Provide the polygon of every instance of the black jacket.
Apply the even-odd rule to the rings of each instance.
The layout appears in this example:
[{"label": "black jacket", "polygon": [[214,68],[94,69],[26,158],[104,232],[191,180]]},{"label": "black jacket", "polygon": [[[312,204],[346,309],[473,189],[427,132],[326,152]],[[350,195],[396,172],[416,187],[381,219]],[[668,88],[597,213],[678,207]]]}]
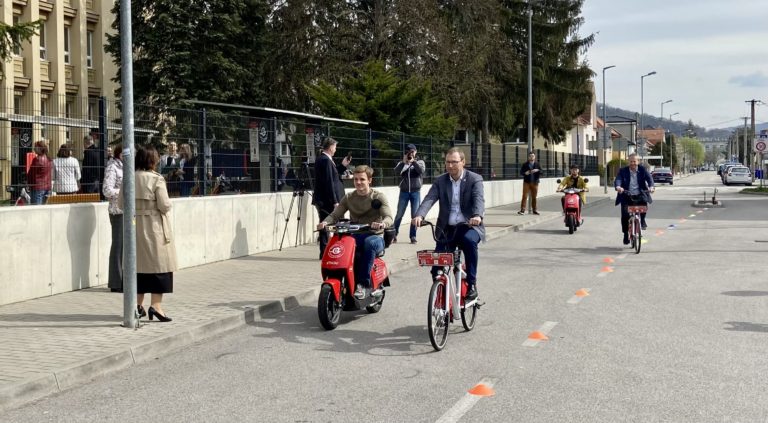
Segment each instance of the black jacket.
[{"label": "black jacket", "polygon": [[100,151],[94,144],[84,150],[82,166],[83,170],[82,175],[82,182],[89,183],[99,180],[99,157]]},{"label": "black jacket", "polygon": [[[528,160],[521,165],[520,174],[523,178],[524,182],[538,184],[540,180],[541,172],[541,168],[538,162],[536,161],[531,165]],[[530,175],[525,175],[525,172],[532,169],[539,169],[539,172],[528,174]]]},{"label": "black jacket", "polygon": [[312,204],[324,209],[328,213],[332,212],[335,204],[339,203],[345,194],[344,188],[340,175],[346,170],[342,164],[336,165],[330,157],[324,153],[320,153],[315,163],[315,184]]}]

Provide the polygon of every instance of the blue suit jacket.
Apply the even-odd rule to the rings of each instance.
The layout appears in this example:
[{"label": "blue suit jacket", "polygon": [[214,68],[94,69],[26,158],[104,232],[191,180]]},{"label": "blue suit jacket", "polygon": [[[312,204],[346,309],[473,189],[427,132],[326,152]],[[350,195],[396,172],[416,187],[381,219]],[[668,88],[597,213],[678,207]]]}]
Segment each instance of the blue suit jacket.
[{"label": "blue suit jacket", "polygon": [[[451,201],[453,188],[449,173],[446,173],[435,179],[428,193],[422,201],[415,215],[424,217],[435,203],[439,201],[439,210],[437,222],[437,226],[444,230],[448,225],[450,215]],[[484,217],[484,197],[483,180],[481,176],[465,169],[464,173],[460,186],[460,209],[466,220],[476,216]],[[482,222],[481,225],[471,227],[479,233],[483,240],[485,236],[485,230]]]},{"label": "blue suit jacket", "polygon": [[[652,199],[649,192],[645,192],[655,185],[649,172],[642,165],[638,165],[638,182],[642,195],[644,195],[647,203],[651,203]],[[628,191],[631,177],[629,168],[628,166],[620,169],[618,174],[615,179],[614,186],[616,188],[620,186],[626,191]],[[628,197],[625,195],[617,194],[615,205],[626,203]]]}]

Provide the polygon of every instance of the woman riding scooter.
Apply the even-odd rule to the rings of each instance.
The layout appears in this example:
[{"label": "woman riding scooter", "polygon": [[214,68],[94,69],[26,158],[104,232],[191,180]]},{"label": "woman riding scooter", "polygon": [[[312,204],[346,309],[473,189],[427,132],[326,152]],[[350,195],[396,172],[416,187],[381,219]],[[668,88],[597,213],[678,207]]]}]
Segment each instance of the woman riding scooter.
[{"label": "woman riding scooter", "polygon": [[[586,202],[586,192],[589,191],[587,184],[587,179],[579,175],[580,169],[577,164],[572,164],[570,167],[570,174],[561,181],[557,189],[557,192],[563,192],[564,189],[569,188],[575,188],[582,191],[579,194],[579,210],[583,210],[583,206]],[[565,211],[565,196],[561,198],[561,203],[564,213]],[[583,224],[583,218],[581,220],[580,224]]]}]

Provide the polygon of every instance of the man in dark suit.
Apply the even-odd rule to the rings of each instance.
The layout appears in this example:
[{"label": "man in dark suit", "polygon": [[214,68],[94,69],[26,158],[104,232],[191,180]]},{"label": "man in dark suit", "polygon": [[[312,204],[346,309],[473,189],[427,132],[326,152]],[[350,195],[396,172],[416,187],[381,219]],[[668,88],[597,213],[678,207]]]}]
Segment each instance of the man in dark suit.
[{"label": "man in dark suit", "polygon": [[[483,180],[480,175],[464,169],[465,161],[464,153],[456,148],[451,148],[446,153],[445,157],[446,173],[436,178],[429,191],[415,214],[412,223],[418,228],[428,212],[435,203],[439,201],[439,210],[437,222],[437,226],[446,237],[438,241],[436,247],[436,251],[452,251],[457,246],[463,251],[466,261],[468,291],[466,297],[469,301],[477,298],[476,282],[477,278],[478,254],[478,244],[485,236],[485,230],[483,225],[484,207],[484,197]],[[437,269],[433,269],[434,276]]]},{"label": "man in dark suit", "polygon": [[[340,175],[342,175],[351,161],[351,154],[343,159],[340,165],[336,165],[333,160],[333,156],[336,151],[337,141],[330,137],[326,137],[322,144],[322,150],[315,162],[315,180],[312,204],[317,208],[319,219],[322,222],[334,209],[345,195],[345,191],[343,185]],[[328,233],[325,231],[320,231],[319,235],[320,251],[320,260],[328,242]]]},{"label": "man in dark suit", "polygon": [[[628,156],[629,165],[620,169],[614,183],[615,188],[618,194],[615,201],[615,205],[621,204],[621,221],[623,236],[623,244],[627,246],[630,242],[628,234],[628,224],[629,216],[627,208],[628,205],[646,205],[652,202],[650,194],[654,191],[654,183],[650,174],[644,167],[639,165],[639,160],[636,154],[633,153]],[[641,213],[641,226],[644,231],[647,227],[646,220],[646,213]]]},{"label": "man in dark suit", "polygon": [[84,150],[82,166],[83,170],[82,174],[81,185],[82,192],[87,193],[99,193],[99,161],[101,152],[96,146],[92,137],[90,136],[84,136]]}]

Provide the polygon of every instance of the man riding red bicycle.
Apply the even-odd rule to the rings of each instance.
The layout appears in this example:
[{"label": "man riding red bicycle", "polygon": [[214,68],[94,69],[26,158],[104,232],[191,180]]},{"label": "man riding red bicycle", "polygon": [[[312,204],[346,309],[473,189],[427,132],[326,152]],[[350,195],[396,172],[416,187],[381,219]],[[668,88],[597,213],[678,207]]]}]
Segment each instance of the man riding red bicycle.
[{"label": "man riding red bicycle", "polygon": [[[452,251],[458,246],[464,254],[466,260],[467,278],[467,289],[466,300],[470,301],[477,298],[476,284],[478,261],[478,244],[485,236],[485,230],[483,225],[484,201],[483,179],[480,175],[464,169],[465,161],[464,153],[455,147],[446,152],[445,159],[446,173],[436,178],[412,220],[413,226],[420,227],[423,219],[434,204],[439,201],[439,212],[436,226],[445,235],[436,242],[436,251]],[[437,268],[432,268],[433,276],[436,276]]]},{"label": "man riding red bicycle", "polygon": [[[620,169],[618,174],[615,179],[614,184],[617,194],[615,205],[621,204],[621,221],[623,236],[623,245],[630,245],[629,232],[629,213],[627,207],[630,205],[646,205],[652,203],[651,193],[655,190],[653,179],[644,166],[639,165],[639,157],[634,153],[629,155],[628,159],[629,165]],[[647,228],[646,219],[646,213],[641,213],[641,226],[644,231]]]}]

